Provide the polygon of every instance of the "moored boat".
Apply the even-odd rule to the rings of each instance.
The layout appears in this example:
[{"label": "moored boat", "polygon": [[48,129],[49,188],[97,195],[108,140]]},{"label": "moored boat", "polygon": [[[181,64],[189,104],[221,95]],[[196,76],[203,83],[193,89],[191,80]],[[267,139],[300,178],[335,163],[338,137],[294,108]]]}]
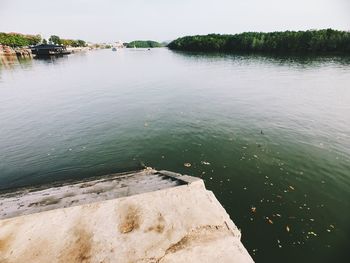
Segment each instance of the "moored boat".
[{"label": "moored boat", "polygon": [[71,53],[71,52],[67,50],[65,46],[50,44],[42,44],[35,46],[31,47],[32,54],[39,56],[62,55],[67,55]]}]

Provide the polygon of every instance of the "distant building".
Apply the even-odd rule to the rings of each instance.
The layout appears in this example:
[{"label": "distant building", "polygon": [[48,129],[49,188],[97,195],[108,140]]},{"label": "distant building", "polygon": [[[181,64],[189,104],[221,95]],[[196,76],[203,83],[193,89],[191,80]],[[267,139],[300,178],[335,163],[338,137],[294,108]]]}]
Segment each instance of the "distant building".
[{"label": "distant building", "polygon": [[112,45],[117,48],[124,48],[125,47],[122,41],[120,40],[114,43],[116,44]]}]

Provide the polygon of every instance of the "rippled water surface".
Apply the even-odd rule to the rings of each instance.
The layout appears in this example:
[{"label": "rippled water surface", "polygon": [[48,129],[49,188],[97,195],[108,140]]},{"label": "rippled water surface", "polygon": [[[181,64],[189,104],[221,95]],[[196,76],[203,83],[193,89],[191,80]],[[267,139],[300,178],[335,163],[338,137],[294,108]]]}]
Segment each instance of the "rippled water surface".
[{"label": "rippled water surface", "polygon": [[208,188],[213,191],[242,232],[242,241],[257,262],[345,262],[350,237],[350,59],[337,57],[314,58],[186,54],[173,52],[166,49],[148,50],[93,51],[50,60],[3,61],[0,65],[0,189],[101,175],[108,173],[139,169],[144,165],[202,177]]}]

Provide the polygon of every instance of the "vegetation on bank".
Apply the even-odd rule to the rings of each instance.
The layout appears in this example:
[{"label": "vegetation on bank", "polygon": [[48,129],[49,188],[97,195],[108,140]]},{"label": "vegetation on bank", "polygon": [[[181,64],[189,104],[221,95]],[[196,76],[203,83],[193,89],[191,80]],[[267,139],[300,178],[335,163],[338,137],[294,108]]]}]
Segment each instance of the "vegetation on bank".
[{"label": "vegetation on bank", "polygon": [[20,47],[36,45],[42,43],[44,44],[51,43],[59,45],[69,46],[74,47],[84,47],[86,46],[86,42],[82,40],[62,39],[59,36],[53,35],[48,39],[48,42],[46,39],[42,39],[40,35],[28,35],[17,33],[6,33],[0,32],[0,44],[12,47]]},{"label": "vegetation on bank", "polygon": [[126,44],[126,47],[129,48],[134,48],[132,47],[141,48],[154,48],[163,47],[163,45],[162,44],[155,41],[148,40],[142,41],[144,40],[137,40]]},{"label": "vegetation on bank", "polygon": [[59,36],[53,35],[48,39],[49,41],[49,42],[57,45],[61,45],[75,47],[84,47],[86,46],[86,42],[83,40],[77,39],[79,40],[67,39],[61,39]]},{"label": "vegetation on bank", "polygon": [[186,51],[202,51],[225,52],[289,52],[302,53],[307,52],[322,53],[326,52],[333,53],[350,53],[350,32],[340,31],[329,29],[323,30],[293,31],[264,33],[258,32],[250,32],[232,35],[225,35],[215,34],[190,36],[179,38],[171,42],[168,46],[170,49]]},{"label": "vegetation on bank", "polygon": [[34,45],[41,43],[42,40],[40,35],[26,35],[18,33],[6,33],[0,32],[0,44],[12,47],[18,47]]}]

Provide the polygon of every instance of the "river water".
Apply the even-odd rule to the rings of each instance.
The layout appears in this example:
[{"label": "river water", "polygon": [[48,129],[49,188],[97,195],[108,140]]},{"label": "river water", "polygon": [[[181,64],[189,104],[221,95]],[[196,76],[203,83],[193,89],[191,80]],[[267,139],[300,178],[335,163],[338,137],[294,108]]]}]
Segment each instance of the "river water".
[{"label": "river water", "polygon": [[242,232],[242,241],[257,262],[344,262],[349,245],[350,229],[350,58],[338,57],[275,57],[263,56],[178,53],[162,48],[149,51],[140,49],[112,51],[108,50],[92,51],[54,59],[11,61],[0,66],[0,190],[10,188],[140,169],[144,165],[191,175],[203,178],[208,189],[213,191]]}]

